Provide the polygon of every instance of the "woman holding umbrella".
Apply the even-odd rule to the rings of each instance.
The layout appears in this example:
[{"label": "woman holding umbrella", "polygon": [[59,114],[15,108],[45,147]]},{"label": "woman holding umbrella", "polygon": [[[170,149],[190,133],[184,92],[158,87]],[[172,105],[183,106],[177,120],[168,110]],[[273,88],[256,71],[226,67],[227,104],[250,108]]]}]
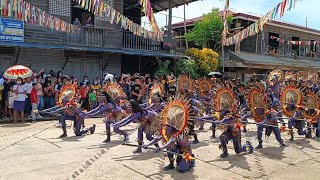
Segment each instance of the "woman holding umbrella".
[{"label": "woman holding umbrella", "polygon": [[20,77],[18,77],[16,81],[16,85],[14,85],[13,89],[15,93],[14,102],[14,123],[17,123],[17,117],[20,112],[20,114],[22,123],[23,122],[25,121],[23,119],[24,115],[25,103],[27,91],[23,85],[22,86],[23,79]]},{"label": "woman holding umbrella", "polygon": [[[16,84],[13,88],[15,94],[14,99],[14,123],[18,122],[17,121],[17,116],[20,111],[21,119],[23,122],[25,104],[26,96],[27,91],[23,85],[22,87],[23,79],[25,79],[31,77],[31,79],[35,76],[33,72],[28,68],[24,66],[20,65],[16,65],[11,67],[4,72],[3,77],[4,77],[11,80],[16,80]],[[41,70],[40,72],[44,71],[45,70]]]}]

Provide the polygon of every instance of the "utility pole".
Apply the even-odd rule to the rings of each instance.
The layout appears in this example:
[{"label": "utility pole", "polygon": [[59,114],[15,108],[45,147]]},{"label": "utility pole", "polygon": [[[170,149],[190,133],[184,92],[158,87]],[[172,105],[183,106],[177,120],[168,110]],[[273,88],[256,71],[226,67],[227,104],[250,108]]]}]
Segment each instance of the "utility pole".
[{"label": "utility pole", "polygon": [[308,17],[306,17],[306,27],[308,27]]},{"label": "utility pole", "polygon": [[[185,6],[186,6],[184,3],[184,35],[187,33],[186,22],[186,7]],[[186,48],[187,51],[188,49],[188,43],[185,38]]]},{"label": "utility pole", "polygon": [[169,14],[168,25],[168,29],[170,37],[171,37],[172,22],[172,0],[168,0],[169,6]]}]

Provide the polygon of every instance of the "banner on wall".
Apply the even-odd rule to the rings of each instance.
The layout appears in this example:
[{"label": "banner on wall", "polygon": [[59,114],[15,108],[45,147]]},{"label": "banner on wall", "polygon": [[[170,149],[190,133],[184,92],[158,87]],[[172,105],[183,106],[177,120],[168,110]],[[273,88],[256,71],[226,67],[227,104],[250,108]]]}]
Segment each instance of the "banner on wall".
[{"label": "banner on wall", "polygon": [[13,19],[5,18],[0,17],[0,41],[17,42],[24,42],[24,22],[22,21]]}]

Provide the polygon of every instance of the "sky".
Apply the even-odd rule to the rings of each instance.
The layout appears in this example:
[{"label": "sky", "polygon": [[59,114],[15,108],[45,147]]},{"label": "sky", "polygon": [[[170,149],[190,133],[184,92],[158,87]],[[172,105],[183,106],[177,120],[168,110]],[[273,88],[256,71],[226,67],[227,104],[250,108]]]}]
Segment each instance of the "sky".
[{"label": "sky", "polygon": [[[280,20],[304,26],[306,26],[306,19],[307,17],[308,27],[320,30],[320,13],[319,15],[320,0],[298,0],[295,8],[290,11],[286,11],[284,15]],[[230,0],[230,9],[235,10],[239,12],[244,12],[253,13],[259,15],[264,15],[283,0]],[[186,19],[198,17],[206,13],[210,12],[212,8],[218,8],[223,9],[225,1],[223,0],[200,0],[189,4],[186,7]],[[183,6],[173,9],[173,17],[172,21],[175,23],[183,21]],[[169,12],[164,11],[157,13],[155,15],[159,27],[162,27],[166,25],[166,17]],[[149,29],[149,21],[144,17],[142,20],[142,26]]]}]

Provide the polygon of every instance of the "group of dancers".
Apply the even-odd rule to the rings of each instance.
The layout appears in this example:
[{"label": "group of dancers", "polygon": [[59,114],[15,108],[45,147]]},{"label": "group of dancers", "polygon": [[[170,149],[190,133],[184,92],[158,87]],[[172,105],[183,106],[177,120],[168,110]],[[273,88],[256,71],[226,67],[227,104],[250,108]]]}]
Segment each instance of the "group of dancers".
[{"label": "group of dancers", "polygon": [[[111,142],[111,127],[114,132],[123,136],[124,141],[129,141],[129,135],[121,128],[131,123],[139,124],[137,143],[137,149],[132,153],[141,153],[143,149],[150,149],[165,152],[169,158],[169,164],[163,170],[176,169],[180,172],[185,172],[194,167],[196,158],[192,152],[191,144],[199,142],[195,127],[203,130],[205,122],[211,124],[212,138],[216,138],[216,130],[221,128],[222,132],[219,137],[220,143],[219,147],[222,151],[221,158],[225,158],[229,156],[227,145],[231,139],[236,153],[252,153],[254,149],[251,141],[245,139],[245,143],[241,143],[241,133],[246,133],[246,125],[251,124],[257,125],[257,134],[258,144],[255,149],[263,148],[263,142],[262,135],[264,130],[267,137],[273,132],[280,146],[286,146],[281,136],[281,132],[288,132],[290,136],[290,141],[294,141],[296,128],[299,135],[311,138],[314,134],[320,138],[320,110],[318,73],[314,72],[284,72],[280,70],[270,71],[265,77],[263,82],[254,77],[249,82],[241,83],[227,78],[219,79],[202,78],[197,80],[193,80],[184,74],[170,81],[170,86],[176,86],[175,93],[170,92],[165,95],[162,83],[156,80],[148,94],[148,101],[143,104],[139,104],[134,100],[127,99],[125,93],[117,83],[113,82],[112,77],[106,81],[99,104],[97,108],[87,112],[83,112],[75,98],[78,90],[72,85],[66,85],[62,88],[57,106],[41,111],[42,113],[59,114],[63,132],[62,137],[67,137],[66,125],[65,120],[72,120],[76,137],[95,132],[96,125],[84,129],[84,119],[103,114],[107,137],[103,143]],[[148,141],[143,140],[145,135]],[[194,138],[192,143],[189,139]]]}]

